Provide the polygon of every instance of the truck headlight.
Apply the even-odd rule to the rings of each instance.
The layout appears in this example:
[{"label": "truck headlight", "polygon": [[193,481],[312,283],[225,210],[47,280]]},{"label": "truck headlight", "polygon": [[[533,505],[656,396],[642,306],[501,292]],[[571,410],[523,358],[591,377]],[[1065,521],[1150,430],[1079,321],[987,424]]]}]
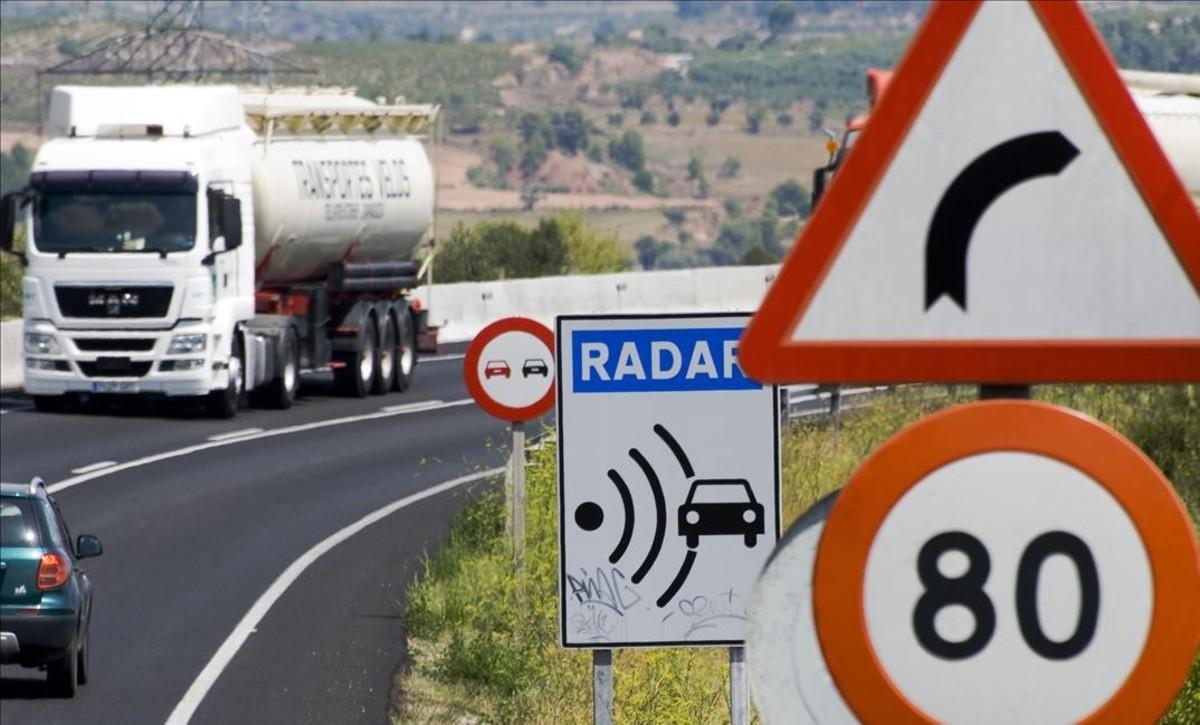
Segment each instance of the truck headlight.
[{"label": "truck headlight", "polygon": [[201,334],[187,334],[175,335],[171,340],[167,354],[183,354],[201,352],[205,349],[207,340],[207,334],[199,333]]},{"label": "truck headlight", "polygon": [[26,333],[24,337],[24,348],[26,353],[31,354],[58,354],[60,350],[54,335],[48,334],[30,333]]}]

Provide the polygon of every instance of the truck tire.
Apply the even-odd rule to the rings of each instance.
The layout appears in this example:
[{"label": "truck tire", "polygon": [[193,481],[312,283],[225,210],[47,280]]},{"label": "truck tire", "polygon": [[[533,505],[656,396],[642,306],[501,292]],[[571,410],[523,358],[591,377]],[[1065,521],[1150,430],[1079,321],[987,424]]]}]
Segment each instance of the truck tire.
[{"label": "truck tire", "polygon": [[63,409],[66,398],[65,396],[32,395],[32,398],[35,409],[40,412],[56,412]]},{"label": "truck tire", "polygon": [[207,399],[207,408],[210,416],[220,419],[230,419],[235,416],[241,404],[245,388],[245,372],[244,359],[240,339],[235,332],[231,354],[229,359],[230,383],[225,389],[209,392]]},{"label": "truck tire", "polygon": [[47,667],[47,683],[51,692],[55,696],[65,698],[72,698],[76,695],[78,688],[78,643],[73,643],[62,658],[51,663]]},{"label": "truck tire", "polygon": [[296,399],[300,384],[300,370],[299,347],[294,329],[289,328],[285,333],[280,349],[280,356],[281,368],[278,375],[263,389],[261,399],[266,407],[284,410],[289,409]]},{"label": "truck tire", "polygon": [[345,365],[335,370],[335,383],[340,392],[344,395],[361,398],[366,396],[374,386],[374,382],[378,374],[378,339],[374,318],[366,318],[357,340],[354,352],[348,355],[344,353],[338,356],[338,360]]},{"label": "truck tire", "polygon": [[372,385],[371,393],[375,395],[382,395],[392,390],[400,350],[394,313],[389,312],[380,328],[379,347],[378,372]]},{"label": "truck tire", "polygon": [[395,374],[392,385],[394,391],[403,392],[410,387],[415,376],[418,359],[418,353],[416,337],[416,327],[412,316],[406,309],[399,314],[398,322],[399,338],[398,352],[396,356]]}]

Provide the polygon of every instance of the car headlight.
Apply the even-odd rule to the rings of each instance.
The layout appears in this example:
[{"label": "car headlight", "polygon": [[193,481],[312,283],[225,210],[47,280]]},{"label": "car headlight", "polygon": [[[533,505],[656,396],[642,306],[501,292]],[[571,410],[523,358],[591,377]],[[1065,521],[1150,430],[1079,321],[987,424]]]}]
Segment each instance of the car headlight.
[{"label": "car headlight", "polygon": [[183,354],[201,352],[205,349],[207,340],[207,334],[199,333],[201,334],[187,334],[175,335],[172,339],[168,349],[167,354]]},{"label": "car headlight", "polygon": [[699,512],[694,510],[689,510],[685,515],[685,520],[691,524],[695,524],[699,522],[700,518]]},{"label": "car headlight", "polygon": [[752,509],[746,509],[743,513],[743,520],[747,523],[752,523],[757,519],[757,514],[755,510],[751,508]]},{"label": "car headlight", "polygon": [[24,337],[24,348],[26,353],[33,354],[58,354],[60,350],[54,335],[48,334],[30,333],[26,333]]}]

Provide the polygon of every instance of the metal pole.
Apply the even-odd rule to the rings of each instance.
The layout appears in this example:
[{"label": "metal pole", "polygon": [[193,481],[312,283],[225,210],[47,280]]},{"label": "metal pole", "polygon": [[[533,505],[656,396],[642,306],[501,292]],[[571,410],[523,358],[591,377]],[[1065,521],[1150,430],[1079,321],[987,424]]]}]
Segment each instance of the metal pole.
[{"label": "metal pole", "polygon": [[745,648],[740,646],[729,647],[730,706],[731,725],[748,725],[750,720],[749,715],[749,702],[745,664]]},{"label": "metal pole", "polygon": [[613,725],[613,688],[612,665],[612,651],[608,649],[594,649],[592,661],[593,669],[593,725]]},{"label": "metal pole", "polygon": [[981,385],[979,388],[979,400],[1004,399],[1022,399],[1027,400],[1031,398],[1032,390],[1031,386],[1027,385]]},{"label": "metal pole", "polygon": [[514,562],[518,569],[522,566],[524,551],[525,510],[525,462],[524,458],[525,440],[525,421],[516,421],[511,424],[512,440],[511,456],[512,478],[511,512]]}]

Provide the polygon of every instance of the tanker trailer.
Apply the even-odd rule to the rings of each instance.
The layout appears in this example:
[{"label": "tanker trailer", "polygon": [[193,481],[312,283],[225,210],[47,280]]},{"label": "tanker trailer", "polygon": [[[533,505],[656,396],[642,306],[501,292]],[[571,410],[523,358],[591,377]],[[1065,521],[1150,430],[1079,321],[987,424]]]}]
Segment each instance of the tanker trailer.
[{"label": "tanker trailer", "polygon": [[414,251],[432,232],[434,189],[432,168],[421,139],[436,117],[435,105],[379,105],[338,90],[243,92],[230,86],[154,86],[146,87],[58,87],[51,93],[50,140],[38,150],[28,187],[3,200],[3,247],[11,250],[15,218],[23,217],[28,231],[24,276],[26,389],[40,409],[58,408],[69,395],[203,396],[214,416],[232,417],[244,399],[286,409],[294,400],[303,370],[332,370],[339,389],[355,397],[404,390],[413,382],[419,340],[430,346],[436,333],[426,328],[426,314],[408,294],[418,283]]}]

